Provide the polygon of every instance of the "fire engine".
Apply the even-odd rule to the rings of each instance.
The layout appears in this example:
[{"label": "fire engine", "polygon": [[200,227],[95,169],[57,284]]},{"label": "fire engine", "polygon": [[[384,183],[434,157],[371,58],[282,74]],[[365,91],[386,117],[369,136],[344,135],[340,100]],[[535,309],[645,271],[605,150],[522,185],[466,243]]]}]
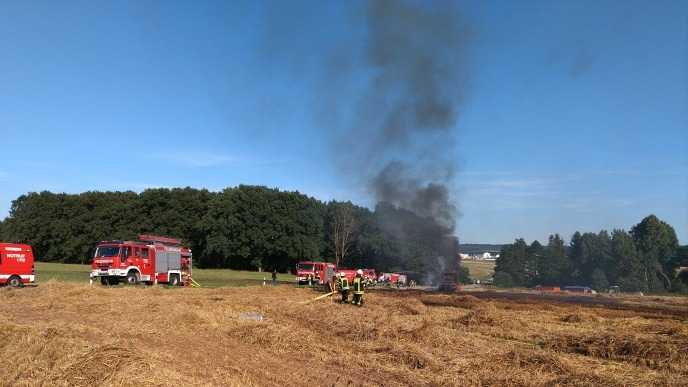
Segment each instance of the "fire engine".
[{"label": "fire engine", "polygon": [[179,240],[172,238],[150,235],[139,235],[139,241],[123,241],[119,240],[103,241],[97,244],[92,264],[91,281],[99,278],[102,285],[115,285],[122,281],[132,285],[141,282],[147,284],[164,283],[174,286],[186,285],[191,284],[192,254],[190,249],[182,246]]},{"label": "fire engine", "polygon": [[352,283],[356,275],[356,269],[346,268],[340,268],[342,269],[337,269],[337,273],[342,275],[346,277],[348,279],[349,283]]},{"label": "fire engine", "polygon": [[32,250],[30,246],[24,244],[0,243],[0,284],[8,285],[14,287],[20,287],[27,283],[33,283],[35,280],[35,275],[34,258]]},{"label": "fire engine", "polygon": [[405,274],[395,273],[382,273],[378,279],[378,282],[384,284],[382,285],[391,286],[402,287],[407,285],[407,277]]},{"label": "fire engine", "polygon": [[[362,277],[366,286],[370,286],[374,285],[377,281],[377,277],[376,273],[374,269],[362,269],[363,273]],[[347,268],[340,268],[342,269],[337,269],[337,273],[345,276],[349,281],[351,283],[356,275],[357,269]]]},{"label": "fire engine", "polygon": [[363,269],[363,278],[365,279],[366,285],[367,286],[373,286],[377,284],[377,279],[378,277],[376,273],[375,269]]},{"label": "fire engine", "polygon": [[[335,274],[340,274],[344,276],[352,283],[358,269],[344,268],[338,269],[334,264],[322,262],[305,261],[297,263],[295,272],[297,284],[302,285],[308,284],[315,285],[327,285],[334,280]],[[377,277],[374,269],[363,269],[363,278],[367,286],[371,286],[377,282]]]},{"label": "fire engine", "polygon": [[313,285],[323,285],[328,286],[333,283],[336,271],[336,267],[333,263],[306,261],[297,263],[295,272],[297,284],[302,285],[308,284]]}]

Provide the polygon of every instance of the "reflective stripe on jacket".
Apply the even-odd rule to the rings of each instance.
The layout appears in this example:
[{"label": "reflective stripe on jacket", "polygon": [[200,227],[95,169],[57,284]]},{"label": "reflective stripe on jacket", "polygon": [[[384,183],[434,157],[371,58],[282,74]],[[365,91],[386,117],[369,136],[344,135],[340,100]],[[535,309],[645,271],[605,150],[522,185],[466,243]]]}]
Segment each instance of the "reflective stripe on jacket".
[{"label": "reflective stripe on jacket", "polygon": [[355,277],[353,281],[353,283],[354,293],[359,294],[363,294],[363,286],[361,277]]},{"label": "reflective stripe on jacket", "polygon": [[348,280],[346,277],[342,277],[339,281],[339,285],[341,290],[349,290],[349,285]]}]

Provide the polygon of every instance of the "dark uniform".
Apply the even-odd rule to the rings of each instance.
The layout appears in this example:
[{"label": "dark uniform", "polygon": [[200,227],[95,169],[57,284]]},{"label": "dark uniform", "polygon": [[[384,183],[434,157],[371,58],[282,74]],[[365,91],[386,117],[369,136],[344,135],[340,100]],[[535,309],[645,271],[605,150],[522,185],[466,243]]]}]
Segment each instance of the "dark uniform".
[{"label": "dark uniform", "polygon": [[352,304],[359,306],[362,306],[363,300],[364,289],[364,285],[362,277],[358,273],[353,281],[353,295]]},{"label": "dark uniform", "polygon": [[339,288],[339,291],[341,295],[341,303],[348,303],[349,285],[348,278],[345,276],[341,276],[337,278],[337,284]]}]

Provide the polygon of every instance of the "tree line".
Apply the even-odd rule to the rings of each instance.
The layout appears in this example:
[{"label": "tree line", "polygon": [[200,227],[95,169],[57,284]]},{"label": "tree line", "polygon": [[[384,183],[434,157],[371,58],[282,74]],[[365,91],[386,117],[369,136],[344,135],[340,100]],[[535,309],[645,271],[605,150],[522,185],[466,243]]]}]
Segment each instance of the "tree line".
[{"label": "tree line", "polygon": [[612,286],[617,286],[626,291],[641,291],[662,292],[667,291],[688,292],[688,272],[679,269],[688,266],[688,246],[679,246],[675,231],[672,226],[651,214],[629,230],[613,230],[611,234],[605,230],[595,233],[574,233],[567,246],[559,234],[550,235],[547,244],[543,245],[536,240],[529,245],[522,239],[516,239],[514,243],[504,247],[496,263],[494,280],[495,284],[502,287],[548,285],[584,285],[600,291]]},{"label": "tree line", "polygon": [[148,189],[142,192],[86,192],[79,194],[43,192],[25,194],[13,201],[8,218],[0,223],[0,240],[32,244],[38,260],[71,263],[89,263],[97,241],[117,239],[132,240],[143,232],[180,238],[192,249],[196,266],[217,268],[287,270],[300,260],[337,260],[341,267],[370,267],[385,271],[407,271],[425,273],[435,264],[439,235],[435,222],[385,203],[378,204],[374,210],[339,201],[323,202],[297,192],[288,192],[261,186],[242,185],[217,192],[194,188]]}]

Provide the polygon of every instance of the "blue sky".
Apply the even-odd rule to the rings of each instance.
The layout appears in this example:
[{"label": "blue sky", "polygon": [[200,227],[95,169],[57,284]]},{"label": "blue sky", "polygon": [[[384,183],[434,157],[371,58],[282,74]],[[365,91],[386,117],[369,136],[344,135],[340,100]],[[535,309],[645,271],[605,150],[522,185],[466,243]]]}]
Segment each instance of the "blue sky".
[{"label": "blue sky", "polygon": [[[193,186],[217,190],[239,184],[259,184],[302,192],[321,199],[351,200],[362,205],[372,205],[365,189],[342,179],[333,165],[327,129],[315,117],[318,77],[332,36],[356,40],[344,2],[294,2],[288,10],[283,3],[135,1],[129,2],[46,2],[5,1],[0,7],[0,215],[6,217],[12,200],[24,192],[46,190],[75,193],[90,190],[142,190],[149,187]],[[542,240],[556,231],[568,239],[573,232],[630,227],[652,212],[674,226],[682,243],[688,243],[688,3],[681,1],[497,1],[467,3],[461,11],[474,36],[469,49],[469,88],[455,132],[458,141],[455,157],[459,172],[454,189],[462,215],[457,232],[463,242],[508,242],[517,237]]]}]

